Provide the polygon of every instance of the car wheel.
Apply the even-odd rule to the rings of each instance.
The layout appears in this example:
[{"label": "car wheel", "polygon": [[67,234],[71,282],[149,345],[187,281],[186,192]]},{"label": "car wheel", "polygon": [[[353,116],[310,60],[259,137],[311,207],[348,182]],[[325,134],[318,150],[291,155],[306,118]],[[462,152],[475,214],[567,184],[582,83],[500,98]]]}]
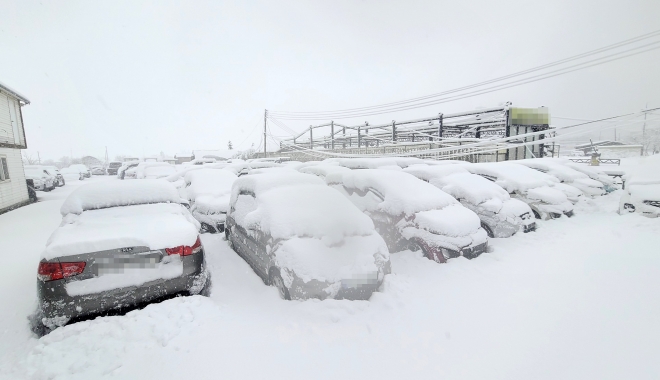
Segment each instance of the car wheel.
[{"label": "car wheel", "polygon": [[225,239],[228,241],[230,241],[230,237],[229,228],[225,228],[224,232],[225,234]]},{"label": "car wheel", "polygon": [[28,317],[28,320],[30,325],[30,329],[36,336],[40,338],[48,334],[54,330],[44,325],[41,319],[42,317],[42,313],[38,311]]},{"label": "car wheel", "polygon": [[270,272],[269,279],[270,284],[278,289],[280,297],[286,300],[290,300],[291,299],[289,291],[286,287],[278,269],[272,268]]},{"label": "car wheel", "polygon": [[482,222],[481,225],[481,226],[486,232],[489,238],[494,238],[494,234],[491,228],[486,224]]},{"label": "car wheel", "polygon": [[210,295],[212,284],[212,282],[210,274],[209,274],[206,281],[204,286],[201,290],[199,294],[200,295],[207,297],[211,296]]},{"label": "car wheel", "polygon": [[212,226],[204,222],[201,223],[201,228],[203,232],[207,232],[213,234],[217,232],[217,230]]},{"label": "car wheel", "polygon": [[536,219],[542,219],[540,215],[536,210],[532,210],[534,215]]}]

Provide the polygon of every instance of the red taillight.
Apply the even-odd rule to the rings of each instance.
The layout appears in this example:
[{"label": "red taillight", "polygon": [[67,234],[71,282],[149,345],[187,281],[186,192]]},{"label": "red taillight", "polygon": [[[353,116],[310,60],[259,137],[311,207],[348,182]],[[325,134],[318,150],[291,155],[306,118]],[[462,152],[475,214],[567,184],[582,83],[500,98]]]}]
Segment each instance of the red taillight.
[{"label": "red taillight", "polygon": [[172,248],[165,248],[167,255],[176,255],[187,256],[198,252],[202,250],[200,238],[198,237],[195,243],[191,246],[179,246]]},{"label": "red taillight", "polygon": [[83,272],[86,264],[85,262],[70,262],[56,263],[40,262],[38,269],[38,278],[43,281],[49,281],[58,280],[74,276]]}]

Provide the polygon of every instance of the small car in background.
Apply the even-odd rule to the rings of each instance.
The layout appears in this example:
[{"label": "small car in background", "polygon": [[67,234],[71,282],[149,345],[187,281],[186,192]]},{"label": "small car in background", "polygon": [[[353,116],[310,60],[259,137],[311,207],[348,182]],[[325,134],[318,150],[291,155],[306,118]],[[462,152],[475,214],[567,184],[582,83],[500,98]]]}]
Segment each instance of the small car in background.
[{"label": "small car in background", "polygon": [[592,198],[596,196],[600,196],[606,193],[604,189],[603,183],[592,179],[582,172],[575,170],[558,162],[551,158],[537,159],[516,160],[515,163],[523,165],[555,177],[562,183],[572,186],[578,189],[583,193]]},{"label": "small car in background", "polygon": [[64,177],[56,166],[43,166],[46,171],[50,174],[56,178],[56,187],[60,187],[64,186],[66,182],[65,181]]},{"label": "small car in background", "polygon": [[37,283],[38,307],[31,319],[32,330],[40,336],[77,318],[137,305],[167,296],[182,294],[208,294],[210,287],[210,277],[206,269],[204,249],[198,235],[199,225],[180,201],[177,191],[169,182],[160,180],[91,183],[74,190],[61,206],[62,223],[51,235],[43,252],[37,270]]},{"label": "small car in background", "polygon": [[638,213],[644,216],[652,218],[660,217],[660,155],[644,157],[640,163],[632,172],[625,176],[626,184],[620,199],[619,214]]},{"label": "small car in background", "polygon": [[460,165],[412,165],[403,170],[408,173],[439,188],[456,199],[465,207],[476,213],[480,218],[482,226],[490,238],[504,238],[509,237],[520,231],[527,232],[534,231],[536,227],[534,216],[530,207],[522,201],[511,198],[508,192],[496,184],[478,175],[470,173]]},{"label": "small car in background", "polygon": [[126,171],[134,168],[141,162],[139,161],[132,161],[128,162],[124,162],[121,167],[117,170],[117,178],[122,180],[125,179],[126,173]]},{"label": "small car in background", "polygon": [[425,257],[443,264],[447,259],[463,256],[469,259],[475,258],[487,250],[487,234],[481,226],[479,218],[475,213],[464,207],[451,196],[431,184],[421,181],[412,175],[399,170],[362,169],[345,172],[336,171],[328,174],[325,178],[327,184],[343,194],[362,211],[372,219],[378,231],[385,240],[391,252],[409,249],[414,251],[421,250]]},{"label": "small car in background", "polygon": [[389,253],[383,239],[374,228],[372,221],[338,192],[326,186],[322,180],[314,176],[295,172],[279,172],[250,175],[238,178],[233,185],[229,212],[227,216],[225,233],[232,248],[247,262],[266,284],[275,286],[283,299],[327,298],[361,300],[368,299],[380,287],[385,275],[391,272]]},{"label": "small car in background", "polygon": [[90,171],[92,175],[106,175],[106,171],[103,167],[99,166],[95,166],[91,168]]},{"label": "small car in background", "polygon": [[110,163],[109,161],[106,171],[108,175],[117,175],[118,169],[122,166],[122,162],[116,161],[111,161]]},{"label": "small car in background", "polygon": [[137,175],[139,179],[155,179],[164,178],[176,173],[177,172],[175,166],[171,164],[163,162],[148,162],[141,168],[138,164],[138,168],[136,169]]},{"label": "small car in background", "polygon": [[24,171],[26,179],[32,179],[35,190],[42,191],[52,191],[55,187],[55,177],[51,175],[44,169],[40,166],[25,166]]},{"label": "small car in background", "polygon": [[199,170],[191,170],[185,173],[184,177],[186,197],[190,202],[190,210],[193,216],[200,222],[202,230],[211,233],[219,233],[224,232],[226,216],[229,209],[230,198],[232,186],[238,177],[233,173],[229,171],[221,169],[217,169],[202,168]]},{"label": "small car in background", "polygon": [[545,220],[559,218],[563,215],[571,217],[574,213],[572,204],[563,192],[552,187],[558,180],[525,166],[508,162],[494,163],[466,164],[463,166],[470,172],[481,176],[494,182],[508,192],[512,198],[520,200],[529,205],[537,219]]},{"label": "small car in background", "polygon": [[85,178],[91,178],[91,172],[85,165],[81,164],[74,164],[69,166],[69,169],[78,171]]}]

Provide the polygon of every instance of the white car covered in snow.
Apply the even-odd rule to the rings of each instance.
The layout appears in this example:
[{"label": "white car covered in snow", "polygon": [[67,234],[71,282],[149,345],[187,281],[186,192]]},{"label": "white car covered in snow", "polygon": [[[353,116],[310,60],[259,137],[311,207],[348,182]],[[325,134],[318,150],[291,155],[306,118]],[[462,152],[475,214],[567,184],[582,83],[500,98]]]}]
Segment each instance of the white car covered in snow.
[{"label": "white car covered in snow", "polygon": [[199,224],[182,204],[176,190],[170,183],[159,180],[88,184],[76,189],[61,206],[62,222],[49,238],[39,264],[37,285],[39,306],[32,320],[33,331],[43,334],[74,319],[112,310],[130,307],[163,297],[181,294],[208,294],[210,279],[205,267],[204,250],[198,235]]},{"label": "white car covered in snow", "polygon": [[490,237],[505,238],[511,236],[519,231],[528,232],[535,230],[536,226],[533,213],[530,207],[522,201],[511,198],[508,192],[496,184],[478,175],[470,173],[462,165],[412,165],[403,170],[408,173],[441,189],[455,198],[464,206],[477,214],[481,220],[481,224]]},{"label": "white car covered in snow", "polygon": [[186,197],[190,202],[190,210],[192,214],[201,224],[202,230],[212,233],[223,232],[225,228],[225,223],[226,215],[229,209],[229,204],[232,186],[238,177],[233,173],[223,169],[211,169],[202,167],[200,170],[191,170],[186,172],[184,177]]},{"label": "white car covered in snow", "polygon": [[471,173],[480,175],[485,178],[494,182],[508,192],[512,198],[521,200],[530,206],[536,218],[545,220],[560,217],[564,215],[569,217],[573,216],[573,206],[565,194],[565,193],[551,186],[558,184],[558,180],[530,168],[514,163],[503,162],[497,163],[467,164],[463,166]]},{"label": "white car covered in snow", "polygon": [[603,183],[590,178],[585,174],[561,163],[551,158],[539,158],[535,159],[516,160],[515,163],[523,165],[555,177],[562,183],[572,186],[578,189],[583,193],[590,197],[599,196],[605,194],[605,191]]},{"label": "white car covered in snow", "polygon": [[437,262],[444,262],[450,258],[461,256],[475,258],[487,250],[487,234],[481,226],[479,218],[475,213],[464,207],[451,196],[434,186],[401,171],[374,169],[360,169],[347,172],[337,171],[326,175],[326,183],[343,194],[372,219],[377,229],[386,242],[391,251],[397,251],[405,249],[421,250],[426,257]]},{"label": "white car covered in snow", "polygon": [[328,187],[317,177],[292,171],[258,174],[241,177],[234,183],[225,232],[232,247],[254,270],[266,284],[276,286],[284,299],[326,298],[349,299],[367,299],[380,287],[385,275],[391,272],[389,254],[386,244],[374,228],[373,222],[339,193]]},{"label": "white car covered in snow", "polygon": [[660,217],[660,155],[654,155],[656,156],[644,157],[642,161],[634,170],[634,171],[626,176],[626,185],[620,200],[619,214],[635,213],[654,218]]}]

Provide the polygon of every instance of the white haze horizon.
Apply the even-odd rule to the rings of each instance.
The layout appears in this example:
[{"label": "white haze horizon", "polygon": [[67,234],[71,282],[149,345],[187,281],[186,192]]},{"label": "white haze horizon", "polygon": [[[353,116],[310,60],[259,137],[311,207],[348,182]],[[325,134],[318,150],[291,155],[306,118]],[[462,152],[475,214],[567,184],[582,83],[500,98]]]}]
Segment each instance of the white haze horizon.
[{"label": "white haze horizon", "polygon": [[[534,2],[506,0],[502,2],[320,2],[255,2],[234,4],[213,2],[65,2],[9,1],[0,19],[0,46],[6,59],[0,61],[0,81],[25,95],[32,103],[22,108],[28,147],[26,153],[46,159],[87,155],[103,157],[107,145],[109,156],[173,154],[200,149],[225,149],[229,140],[239,150],[260,144],[264,109],[287,111],[319,111],[362,107],[414,98],[484,81],[579,54],[656,30],[660,1],[574,1]],[[592,119],[638,111],[646,107],[660,107],[660,78],[654,65],[660,58],[660,50],[653,51],[541,81],[457,101],[396,113],[348,119],[342,123],[376,123],[497,106],[508,100],[521,107],[549,107],[552,116]],[[285,121],[292,130],[301,131],[317,121]],[[273,124],[271,134],[283,137],[288,134]],[[568,125],[573,121],[553,119],[555,125]]]}]

